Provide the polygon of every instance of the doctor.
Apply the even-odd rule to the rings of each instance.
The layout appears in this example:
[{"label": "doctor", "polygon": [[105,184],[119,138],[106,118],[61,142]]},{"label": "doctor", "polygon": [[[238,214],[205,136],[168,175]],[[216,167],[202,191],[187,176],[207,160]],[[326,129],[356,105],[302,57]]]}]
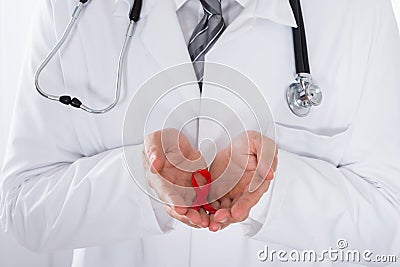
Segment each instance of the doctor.
[{"label": "doctor", "polygon": [[[268,100],[276,122],[277,169],[274,165],[264,172],[267,179],[262,192],[240,211],[240,216],[234,215],[232,205],[225,205],[226,213],[210,222],[191,218],[187,213],[167,208],[143,193],[131,179],[125,163],[121,137],[124,115],[135,92],[146,80],[165,68],[192,61],[188,46],[193,31],[204,15],[200,0],[145,0],[126,62],[126,79],[119,104],[110,112],[103,115],[93,115],[46,100],[38,95],[34,88],[34,72],[64,31],[76,2],[71,1],[42,0],[29,47],[17,99],[6,159],[2,174],[0,216],[2,228],[30,250],[42,252],[74,249],[73,266],[264,266],[269,263],[258,261],[258,252],[267,246],[272,250],[323,250],[335,247],[338,239],[345,239],[350,249],[369,250],[376,254],[400,255],[400,87],[398,81],[400,73],[400,40],[389,0],[337,1],[303,0],[302,4],[307,33],[312,71],[324,93],[324,102],[303,119],[295,116],[287,106],[284,92],[295,74],[291,27],[297,26],[288,0],[222,0],[222,13],[226,28],[204,57],[205,61],[221,63],[240,71],[254,82]],[[82,15],[72,37],[41,75],[41,85],[52,93],[79,96],[92,106],[104,106],[112,99],[118,55],[128,22],[130,0],[101,1],[93,0]],[[143,169],[141,155],[144,148],[142,140],[130,147],[133,156],[127,159]],[[214,162],[214,172],[218,172],[227,156],[222,147]],[[194,132],[220,134],[201,126],[188,133],[186,137],[192,141]],[[178,101],[201,96],[198,89],[174,99]],[[146,145],[157,147],[156,138],[148,136]],[[214,94],[204,86],[202,97]],[[335,264],[328,261],[324,263],[312,263],[316,266]],[[274,260],[273,266],[289,264]],[[259,141],[268,139],[255,133]],[[271,143],[268,150],[273,153],[275,148]],[[259,146],[254,145],[254,154]]]}]

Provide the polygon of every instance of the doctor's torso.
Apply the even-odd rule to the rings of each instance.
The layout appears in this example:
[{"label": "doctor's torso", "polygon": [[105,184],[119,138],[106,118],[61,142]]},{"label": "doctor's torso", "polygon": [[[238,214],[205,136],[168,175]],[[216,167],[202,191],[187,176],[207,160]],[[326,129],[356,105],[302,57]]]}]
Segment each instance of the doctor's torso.
[{"label": "doctor's torso", "polygon": [[[298,154],[306,153],[310,157],[321,158],[338,166],[351,132],[351,125],[359,103],[366,73],[367,57],[370,43],[368,31],[374,27],[372,20],[365,21],[361,18],[374,11],[365,1],[349,0],[330,1],[302,0],[303,11],[307,34],[311,69],[315,80],[322,89],[324,97],[322,104],[312,110],[309,116],[300,118],[291,113],[286,102],[285,91],[294,78],[295,67],[291,26],[294,20],[288,2],[280,0],[248,0],[235,19],[231,20],[226,30],[206,55],[204,60],[226,65],[237,70],[252,80],[268,101],[276,123],[276,139],[279,147]],[[191,62],[187,48],[187,38],[183,35],[177,14],[177,2],[172,0],[145,0],[142,15],[137,25],[127,56],[121,99],[115,109],[105,115],[95,116],[76,110],[71,110],[71,120],[81,147],[80,153],[85,156],[91,156],[107,150],[122,146],[122,130],[126,111],[131,99],[140,86],[157,73],[171,66]],[[179,224],[174,231],[162,236],[151,237],[100,247],[75,250],[74,266],[210,266],[239,266],[264,265],[257,258],[257,252],[264,248],[265,242],[255,241],[244,237],[240,226],[236,225],[217,234],[210,233],[205,230],[192,230]],[[51,93],[60,94],[66,93],[78,96],[91,106],[98,107],[107,105],[113,98],[118,58],[128,22],[127,14],[132,3],[128,0],[104,1],[93,1],[84,11],[72,36],[61,50],[60,59],[65,88],[47,88]],[[53,13],[55,30],[58,40],[67,23],[74,8],[72,1],[53,1]],[[185,94],[170,101],[171,109],[180,101],[185,101]],[[202,97],[212,94],[211,89],[205,84]],[[190,97],[201,97],[198,90],[189,91]],[[43,103],[43,105],[60,105],[57,103]],[[214,130],[200,128],[198,132]],[[277,249],[281,246],[271,245]]]},{"label": "doctor's torso", "polygon": [[[367,54],[369,40],[365,40],[363,32],[368,30],[368,23],[357,20],[354,16],[358,14],[356,1],[329,4],[323,1],[303,1],[303,9],[309,47],[310,63],[314,78],[323,91],[325,102],[305,118],[299,118],[292,114],[288,108],[285,97],[285,90],[293,80],[295,72],[291,30],[290,8],[287,3],[273,7],[275,1],[249,1],[247,5],[231,23],[216,43],[206,55],[206,61],[224,64],[237,70],[252,80],[264,95],[270,106],[278,127],[277,131],[304,131],[317,136],[333,136],[346,131],[350,126],[360,98],[365,71],[367,58],[362,57]],[[77,29],[66,46],[61,49],[61,61],[65,85],[65,91],[72,95],[78,95],[92,106],[104,106],[113,98],[118,57],[128,22],[129,5],[123,0],[104,3],[100,1],[93,1],[84,12],[78,24]],[[91,149],[100,150],[120,145],[120,131],[116,130],[114,135],[110,129],[121,129],[123,115],[136,90],[149,78],[168,67],[189,62],[190,59],[176,13],[175,1],[152,1],[144,1],[142,18],[138,23],[128,54],[125,73],[126,79],[122,92],[121,101],[115,110],[103,116],[91,116],[75,111],[77,121],[82,120],[98,128],[98,132],[104,134],[104,143],[96,145],[86,141],[89,155]],[[54,7],[56,32],[61,34],[73,9],[73,4],[56,1]],[[96,132],[92,127],[86,127],[82,131]],[[203,96],[207,96],[207,85],[203,91]],[[200,94],[194,90],[193,96]],[[361,13],[368,12],[366,7]],[[339,102],[341,109],[336,108]]]}]

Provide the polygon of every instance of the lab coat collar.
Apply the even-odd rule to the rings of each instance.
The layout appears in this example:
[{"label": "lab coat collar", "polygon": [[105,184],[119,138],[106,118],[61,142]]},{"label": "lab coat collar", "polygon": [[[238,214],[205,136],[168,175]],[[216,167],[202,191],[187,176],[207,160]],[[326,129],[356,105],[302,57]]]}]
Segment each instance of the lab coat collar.
[{"label": "lab coat collar", "polygon": [[[129,11],[129,7],[131,7],[133,3],[133,0],[115,0],[115,6],[114,15],[117,16],[122,16],[127,15],[128,11]],[[143,0],[142,14],[141,14],[143,17],[147,15],[149,11],[149,8],[153,5],[156,0]],[[175,2],[176,10],[180,9],[188,0],[174,0]],[[249,0],[235,0],[244,8]]]},{"label": "lab coat collar", "polygon": [[293,27],[297,27],[296,20],[289,2],[289,0],[257,0],[257,7],[255,12],[255,16],[261,18],[267,19],[279,24],[281,24]]},{"label": "lab coat collar", "polygon": [[[292,9],[290,5],[289,0],[235,0],[244,7],[246,7],[250,1],[257,1],[257,7],[253,16],[257,17],[267,19],[277,23],[293,27],[297,27],[297,25]],[[119,16],[127,16],[129,9],[133,2],[133,0],[115,0],[116,5],[115,6],[114,15]],[[140,15],[143,17],[147,16],[151,8],[157,0],[143,0],[142,14]],[[177,10],[188,0],[174,0],[176,9]]]}]

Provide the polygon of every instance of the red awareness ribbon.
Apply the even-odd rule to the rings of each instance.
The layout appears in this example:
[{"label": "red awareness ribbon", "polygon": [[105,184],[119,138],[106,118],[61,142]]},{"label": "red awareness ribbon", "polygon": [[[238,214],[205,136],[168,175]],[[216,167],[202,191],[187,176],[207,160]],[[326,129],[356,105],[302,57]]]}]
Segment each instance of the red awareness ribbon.
[{"label": "red awareness ribbon", "polygon": [[[197,195],[191,206],[191,208],[197,210],[198,212],[202,206],[207,212],[211,214],[215,214],[216,210],[208,203],[207,199],[210,189],[211,180],[211,176],[210,172],[206,169],[202,169],[192,173],[192,185]],[[200,188],[195,178],[195,177],[196,172],[197,173],[203,176],[206,180],[206,184]]]}]

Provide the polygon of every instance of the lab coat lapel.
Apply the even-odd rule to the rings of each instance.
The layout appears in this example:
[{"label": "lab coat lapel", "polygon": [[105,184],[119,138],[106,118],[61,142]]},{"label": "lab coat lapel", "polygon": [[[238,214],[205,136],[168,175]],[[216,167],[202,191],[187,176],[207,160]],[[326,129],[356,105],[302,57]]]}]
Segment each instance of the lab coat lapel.
[{"label": "lab coat lapel", "polygon": [[[146,17],[147,21],[141,34],[142,41],[151,56],[159,63],[161,68],[165,68],[171,66],[191,61],[176,13],[176,2],[172,0],[164,0],[160,1],[148,0],[143,2],[142,17]],[[297,27],[297,25],[290,5],[289,0],[238,0],[244,5],[244,9],[240,15],[229,26],[218,41],[216,42],[211,50],[216,50],[224,44],[242,36],[252,28],[255,22],[256,18],[268,19],[277,23],[284,24],[293,27]],[[117,16],[126,16],[129,9],[127,8],[133,4],[133,0],[116,0],[116,7],[114,13]]]},{"label": "lab coat lapel", "polygon": [[177,16],[176,11],[175,2],[170,0],[161,0],[156,3],[148,15],[146,24],[145,25],[141,37],[145,47],[152,56],[159,64],[163,68],[183,63],[191,62],[190,58]]},{"label": "lab coat lapel", "polygon": [[241,36],[251,29],[254,23],[255,19],[254,15],[256,7],[256,0],[249,0],[246,4],[243,10],[237,18],[233,20],[223,33],[216,43],[212,47],[211,51],[216,50],[220,47],[236,38]]},{"label": "lab coat lapel", "polygon": [[296,21],[294,16],[290,5],[289,0],[249,0],[244,4],[244,8],[240,15],[229,25],[221,37],[218,41],[213,48],[215,50],[227,43],[232,41],[233,39],[241,37],[251,29],[252,29],[257,18],[266,19],[270,20],[276,23],[287,25],[291,27],[297,27]]},{"label": "lab coat lapel", "polygon": [[[163,69],[168,67],[186,62],[191,62],[190,58],[181,29],[176,12],[176,3],[172,0],[148,0],[144,1],[139,23],[143,23],[143,29],[140,33],[140,37],[145,47],[148,52],[160,66]],[[114,16],[127,16],[129,11],[129,7],[133,5],[133,0],[116,0],[114,11]]]}]

